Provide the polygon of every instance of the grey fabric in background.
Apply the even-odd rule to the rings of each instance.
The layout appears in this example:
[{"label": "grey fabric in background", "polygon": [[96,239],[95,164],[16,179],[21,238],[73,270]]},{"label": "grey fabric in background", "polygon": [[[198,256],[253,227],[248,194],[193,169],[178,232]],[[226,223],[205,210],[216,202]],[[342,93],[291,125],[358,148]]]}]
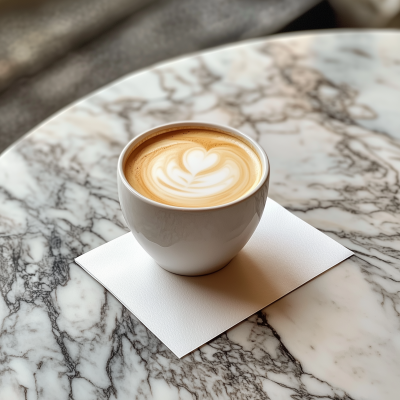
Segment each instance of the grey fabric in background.
[{"label": "grey fabric in background", "polygon": [[152,1],[150,0],[58,0],[56,1],[45,1],[37,5],[28,5],[21,8],[7,11],[0,14],[0,90],[22,76],[34,73],[70,50],[93,38],[125,17]]},{"label": "grey fabric in background", "polygon": [[[214,46],[247,38],[265,35],[276,32],[319,2],[319,0],[165,0],[151,2],[145,6],[146,0],[131,0],[130,16],[116,26],[98,35],[99,30],[106,29],[118,19],[129,13],[126,0],[113,0],[120,10],[111,12],[104,0],[90,0],[91,5],[101,6],[104,13],[111,16],[109,20],[96,9],[95,18],[81,17],[80,13],[89,13],[88,8],[75,8],[76,18],[82,18],[75,31],[65,29],[56,42],[42,41],[30,59],[18,59],[11,50],[7,59],[0,59],[0,82],[10,85],[0,93],[0,152],[7,147],[23,134],[63,107],[98,88],[128,73],[168,58]],[[35,49],[35,35],[40,39],[43,32],[51,32],[47,24],[42,31],[39,24],[32,27],[32,37],[24,31]],[[1,66],[14,63],[15,71],[7,71],[1,78]],[[95,38],[79,48],[73,48],[94,36]],[[41,47],[43,43],[53,43],[48,49]],[[68,54],[57,60],[52,61],[68,50]],[[34,75],[26,76],[34,71],[38,71]],[[77,4],[78,0],[69,0]],[[12,20],[7,23],[12,27]]]}]

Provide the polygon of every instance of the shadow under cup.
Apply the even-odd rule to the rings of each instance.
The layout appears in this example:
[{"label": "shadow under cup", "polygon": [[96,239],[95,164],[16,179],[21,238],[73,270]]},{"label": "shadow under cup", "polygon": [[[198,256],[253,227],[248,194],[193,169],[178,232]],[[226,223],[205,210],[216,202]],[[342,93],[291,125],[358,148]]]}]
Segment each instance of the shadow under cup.
[{"label": "shadow under cup", "polygon": [[[192,276],[208,274],[217,271],[226,265],[241,250],[251,237],[258,225],[263,213],[268,193],[270,171],[268,159],[263,149],[254,141],[242,133],[233,128],[216,124],[200,122],[184,121],[163,125],[147,131],[136,137],[127,144],[119,157],[117,174],[119,198],[122,211],[128,226],[138,242],[151,257],[164,269],[177,274]],[[124,165],[132,150],[150,137],[173,130],[187,128],[199,128],[222,132],[241,139],[247,143],[259,157],[263,170],[262,176],[258,185],[245,196],[233,202],[217,206],[200,208],[189,208],[172,206],[156,202],[147,198],[134,190],[125,177],[124,172]]]}]

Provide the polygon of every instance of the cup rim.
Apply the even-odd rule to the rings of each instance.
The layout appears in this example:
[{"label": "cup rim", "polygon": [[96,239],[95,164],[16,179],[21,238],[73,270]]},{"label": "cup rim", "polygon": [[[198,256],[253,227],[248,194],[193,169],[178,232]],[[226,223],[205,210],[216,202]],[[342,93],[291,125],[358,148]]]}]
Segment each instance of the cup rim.
[{"label": "cup rim", "polygon": [[[164,124],[163,124],[147,130],[130,140],[125,146],[120,154],[118,161],[118,175],[125,187],[134,195],[141,200],[151,205],[166,209],[172,210],[193,212],[197,212],[215,210],[230,207],[246,200],[261,188],[269,177],[270,173],[270,166],[268,157],[264,149],[253,139],[236,129],[225,125],[214,123],[199,121],[178,121]],[[141,194],[130,185],[126,178],[123,170],[123,166],[126,155],[131,153],[128,151],[136,144],[148,136],[159,133],[160,134],[172,128],[194,128],[196,127],[204,127],[211,130],[213,129],[225,132],[243,139],[247,142],[249,142],[260,158],[263,170],[262,176],[257,186],[244,196],[231,202],[219,205],[207,207],[183,207],[170,205],[158,202],[150,199]]]}]

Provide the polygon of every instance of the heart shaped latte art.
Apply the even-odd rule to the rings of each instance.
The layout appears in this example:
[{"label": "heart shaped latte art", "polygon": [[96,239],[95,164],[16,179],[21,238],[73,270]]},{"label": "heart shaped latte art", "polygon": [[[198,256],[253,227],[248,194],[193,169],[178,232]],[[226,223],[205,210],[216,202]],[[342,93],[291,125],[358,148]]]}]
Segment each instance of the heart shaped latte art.
[{"label": "heart shaped latte art", "polygon": [[134,152],[128,161],[125,173],[130,184],[140,193],[153,200],[167,204],[184,207],[206,207],[229,203],[243,196],[259,183],[261,171],[260,161],[254,152],[243,142],[226,134],[192,130],[188,132],[177,132],[161,135],[154,140],[146,142]]}]

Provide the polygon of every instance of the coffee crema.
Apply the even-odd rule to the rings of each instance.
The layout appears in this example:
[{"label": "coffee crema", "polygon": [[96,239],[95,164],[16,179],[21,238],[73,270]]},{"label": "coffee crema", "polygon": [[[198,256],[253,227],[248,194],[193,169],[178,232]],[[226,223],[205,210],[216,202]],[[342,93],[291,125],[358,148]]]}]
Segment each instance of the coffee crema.
[{"label": "coffee crema", "polygon": [[128,157],[124,167],[125,176],[130,185],[138,192],[144,196],[154,201],[173,206],[194,208],[215,206],[225,204],[240,199],[259,184],[262,174],[262,165],[258,156],[252,148],[243,141],[226,133],[199,128],[186,128],[163,133],[148,139],[137,146]]}]

